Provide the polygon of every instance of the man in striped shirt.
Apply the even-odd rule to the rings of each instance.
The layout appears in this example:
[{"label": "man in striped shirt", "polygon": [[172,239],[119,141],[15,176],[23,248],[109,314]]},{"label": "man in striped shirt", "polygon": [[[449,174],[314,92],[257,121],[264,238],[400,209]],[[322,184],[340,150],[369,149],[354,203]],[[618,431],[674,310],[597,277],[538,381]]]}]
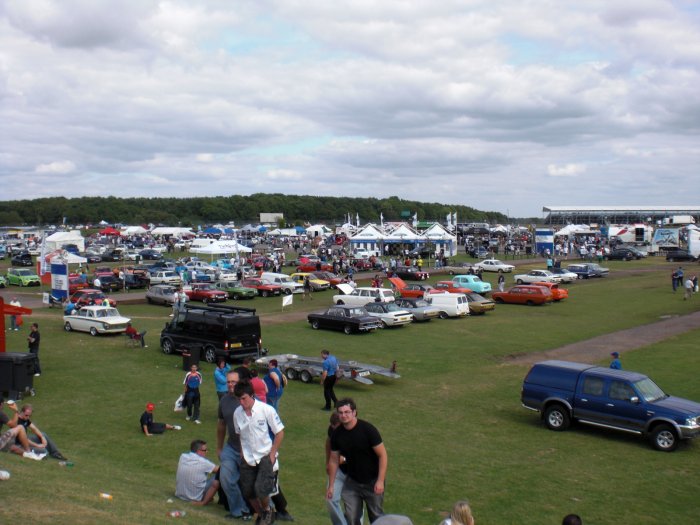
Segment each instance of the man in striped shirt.
[{"label": "man in striped shirt", "polygon": [[176,477],[176,490],[175,495],[179,498],[190,501],[197,505],[205,505],[212,500],[218,489],[219,483],[212,474],[216,474],[220,468],[205,457],[209,449],[205,440],[193,440],[190,446],[190,452],[180,455]]}]

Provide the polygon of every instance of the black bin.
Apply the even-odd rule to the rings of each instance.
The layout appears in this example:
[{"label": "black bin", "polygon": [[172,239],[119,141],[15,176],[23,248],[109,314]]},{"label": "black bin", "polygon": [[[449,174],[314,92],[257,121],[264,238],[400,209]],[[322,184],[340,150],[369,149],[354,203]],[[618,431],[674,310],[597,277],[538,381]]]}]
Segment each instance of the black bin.
[{"label": "black bin", "polygon": [[190,369],[193,364],[199,366],[201,352],[199,348],[186,349],[182,354],[183,362],[182,366],[184,371],[190,371]]},{"label": "black bin", "polygon": [[24,393],[30,392],[33,388],[33,384],[34,374],[36,370],[36,357],[34,354],[22,352],[0,352],[0,391],[9,397],[14,398],[21,399]]}]

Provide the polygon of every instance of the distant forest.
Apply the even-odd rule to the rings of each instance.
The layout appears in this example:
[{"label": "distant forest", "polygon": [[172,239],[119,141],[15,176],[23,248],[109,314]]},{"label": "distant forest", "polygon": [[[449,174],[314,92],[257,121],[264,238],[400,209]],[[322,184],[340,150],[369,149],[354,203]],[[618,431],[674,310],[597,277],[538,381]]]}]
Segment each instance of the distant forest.
[{"label": "distant forest", "polygon": [[283,213],[286,225],[299,225],[305,222],[333,224],[345,222],[349,212],[354,224],[357,213],[362,223],[371,222],[379,223],[381,212],[385,221],[409,220],[416,212],[419,221],[439,221],[444,223],[448,213],[457,213],[458,222],[478,222],[501,223],[506,222],[506,216],[502,213],[481,211],[466,206],[431,203],[404,200],[394,196],[385,199],[287,195],[258,193],[249,196],[233,195],[229,196],[178,198],[142,198],[86,197],[72,198],[58,197],[0,202],[0,226],[24,225],[63,224],[64,217],[68,225],[95,224],[104,219],[108,223],[179,225],[188,227],[204,224],[235,222],[237,226],[259,222],[259,213]]}]

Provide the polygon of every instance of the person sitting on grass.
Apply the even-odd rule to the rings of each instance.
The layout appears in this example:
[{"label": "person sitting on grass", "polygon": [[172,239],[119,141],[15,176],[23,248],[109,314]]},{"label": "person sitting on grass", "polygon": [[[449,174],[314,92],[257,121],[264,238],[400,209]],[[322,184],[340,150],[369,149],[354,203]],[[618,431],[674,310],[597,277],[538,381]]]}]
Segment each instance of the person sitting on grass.
[{"label": "person sitting on grass", "polygon": [[148,331],[139,332],[132,326],[131,322],[127,322],[127,327],[125,333],[129,338],[135,341],[139,341],[142,348],[149,348],[145,343],[145,336]]},{"label": "person sitting on grass", "polygon": [[197,439],[191,442],[189,452],[181,454],[178,465],[176,477],[176,486],[175,497],[191,502],[195,505],[205,505],[211,502],[219,487],[219,483],[215,475],[219,472],[219,467],[205,457],[208,451],[207,441]]},{"label": "person sitting on grass", "polygon": [[172,425],[165,423],[153,422],[153,412],[156,406],[152,403],[148,403],[146,406],[146,411],[141,415],[140,422],[142,431],[147,437],[156,434],[161,434],[165,432],[165,430],[179,430],[182,428],[177,425]]},{"label": "person sitting on grass", "polygon": [[[22,426],[25,430],[32,451],[36,454],[44,456],[48,453],[52,457],[61,461],[65,461],[66,459],[48,435],[40,430],[31,420],[33,412],[33,406],[30,404],[25,404],[18,412],[17,426]],[[13,426],[11,422],[7,426]]]},{"label": "person sitting on grass", "polygon": [[8,402],[8,406],[14,411],[14,415],[11,419],[1,410],[3,406],[4,400],[0,394],[0,432],[4,424],[10,427],[4,432],[0,433],[0,451],[11,452],[25,457],[31,459],[40,460],[44,458],[47,454],[36,454],[31,450],[30,443],[25,430],[24,426],[18,424],[18,409],[14,401]]}]

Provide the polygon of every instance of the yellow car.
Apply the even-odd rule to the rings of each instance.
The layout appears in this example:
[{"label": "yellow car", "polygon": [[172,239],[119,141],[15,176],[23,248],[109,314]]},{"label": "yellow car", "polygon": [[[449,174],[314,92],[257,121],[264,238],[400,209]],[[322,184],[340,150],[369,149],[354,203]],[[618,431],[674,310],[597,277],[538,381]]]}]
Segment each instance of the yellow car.
[{"label": "yellow car", "polygon": [[320,279],[315,278],[306,272],[297,272],[290,275],[292,280],[298,283],[303,284],[306,277],[310,275],[310,282],[312,291],[316,292],[325,290],[329,289],[331,285],[328,281]]}]

